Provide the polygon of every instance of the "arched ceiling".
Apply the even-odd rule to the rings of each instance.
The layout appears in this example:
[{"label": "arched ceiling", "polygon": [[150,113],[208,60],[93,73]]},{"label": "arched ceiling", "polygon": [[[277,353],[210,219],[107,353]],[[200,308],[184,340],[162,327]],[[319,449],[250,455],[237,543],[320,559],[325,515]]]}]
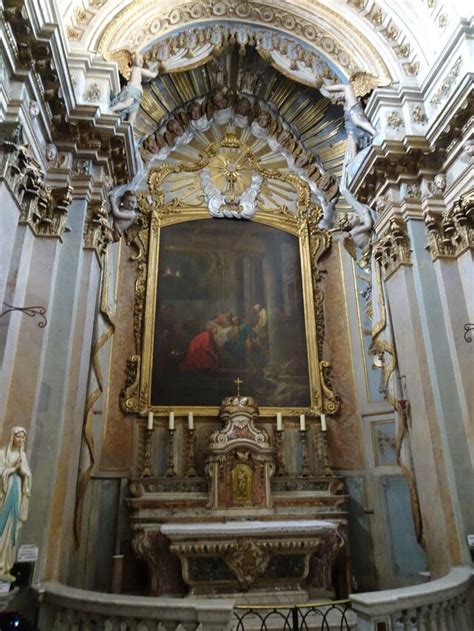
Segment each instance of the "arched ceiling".
[{"label": "arched ceiling", "polygon": [[420,0],[416,2],[380,0],[281,0],[278,4],[270,0],[161,0],[71,0],[63,4],[62,11],[67,32],[72,50],[85,50],[102,54],[123,48],[144,50],[165,35],[186,28],[219,22],[237,22],[248,25],[274,29],[316,51],[328,61],[338,75],[348,77],[353,70],[362,69],[378,76],[385,82],[407,80],[427,68],[440,38],[441,31],[453,18],[449,0]]},{"label": "arched ceiling", "polygon": [[[200,102],[218,89],[234,95],[251,95],[254,104],[252,117],[259,111],[271,110],[291,132],[293,137],[301,147],[311,152],[315,163],[321,163],[324,171],[339,180],[346,147],[342,107],[333,105],[316,90],[296,82],[285,76],[258,54],[254,47],[249,46],[242,50],[237,43],[226,47],[219,56],[198,67],[180,72],[165,74],[145,85],[141,109],[135,123],[135,133],[140,142],[154,132],[163,136],[166,132],[166,123],[172,118],[183,120],[189,112],[189,103],[196,99]],[[160,160],[164,163],[196,163],[209,143],[222,141],[226,134],[234,135],[252,150],[257,160],[268,168],[286,173],[296,172],[286,162],[284,154],[278,149],[271,149],[266,142],[256,139],[247,125],[214,125],[204,133],[195,133],[191,142],[178,146]],[[268,208],[284,204],[284,198],[290,194],[282,189],[282,184],[268,180],[262,189],[261,202]],[[173,193],[190,201],[200,188],[199,177],[195,184],[190,185],[191,175],[176,174],[173,178]],[[142,150],[147,172],[149,168],[161,164],[157,157],[152,157]],[[336,207],[339,212],[347,212],[349,206],[342,198]],[[188,193],[182,194],[180,186],[188,187]]]}]

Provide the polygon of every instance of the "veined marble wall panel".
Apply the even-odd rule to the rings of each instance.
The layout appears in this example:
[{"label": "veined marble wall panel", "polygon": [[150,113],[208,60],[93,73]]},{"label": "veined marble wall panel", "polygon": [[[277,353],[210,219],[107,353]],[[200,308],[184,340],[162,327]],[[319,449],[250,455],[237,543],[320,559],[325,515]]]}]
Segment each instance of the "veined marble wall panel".
[{"label": "veined marble wall panel", "polygon": [[[17,311],[10,320],[20,319],[14,354],[11,358],[12,363],[3,424],[3,441],[8,434],[12,426],[22,424],[27,430],[34,429],[32,422],[36,413],[40,391],[39,387],[48,337],[53,334],[50,325],[43,328],[38,327],[36,319],[29,318]],[[34,238],[32,245],[32,251],[28,266],[20,266],[17,282],[23,283],[26,276],[25,291],[22,306],[41,305],[46,309],[47,316],[51,318],[51,310],[57,271],[60,242],[57,238]],[[32,444],[34,437],[30,435],[28,443]]]},{"label": "veined marble wall panel", "polygon": [[387,293],[391,308],[391,313],[400,369],[400,373],[406,376],[407,392],[411,407],[412,429],[410,437],[414,467],[424,525],[427,552],[431,571],[434,576],[444,575],[452,564],[461,563],[459,541],[457,537],[450,489],[447,480],[445,470],[446,465],[436,421],[436,411],[429,372],[413,278],[412,268],[403,266],[386,282]]},{"label": "veined marble wall panel", "polygon": [[[4,299],[8,303],[15,306],[24,305],[28,276],[20,271],[29,268],[33,249],[34,235],[27,225],[19,225],[16,231],[14,239],[14,245],[7,272],[7,282]],[[0,319],[0,352],[2,369],[0,383],[0,427],[3,421],[5,408],[7,401],[7,395],[14,363],[15,350],[22,319],[19,313],[11,312]]]},{"label": "veined marble wall panel", "polygon": [[387,513],[390,530],[391,558],[393,567],[396,575],[403,578],[418,577],[419,573],[427,570],[427,563],[426,556],[421,546],[417,543],[412,519],[403,518],[410,513],[410,500],[407,482],[402,476],[390,476],[380,477],[381,490],[384,496],[386,513]]},{"label": "veined marble wall panel", "polygon": [[94,589],[103,592],[109,592],[111,587],[112,565],[112,557],[115,553],[116,539],[118,523],[118,515],[120,499],[120,479],[102,479],[93,482],[100,485],[100,494],[98,511],[100,515],[96,534],[95,551],[96,555],[95,564]]},{"label": "veined marble wall panel", "polygon": [[76,359],[70,363],[64,410],[65,422],[61,439],[60,456],[58,460],[55,486],[49,527],[48,556],[44,572],[45,580],[56,580],[66,582],[71,555],[77,479],[84,414],[90,365],[90,355],[100,279],[100,268],[95,252],[88,250],[83,252],[80,281],[78,285],[78,297],[74,330],[71,342],[71,357]]},{"label": "veined marble wall panel", "polygon": [[[474,532],[474,488],[472,483],[473,471],[465,429],[465,425],[472,423],[472,418],[469,414],[465,388],[466,380],[472,382],[473,366],[472,359],[468,356],[469,350],[459,342],[456,350],[454,339],[450,347],[449,339],[450,335],[462,336],[467,311],[460,294],[456,293],[456,283],[460,291],[460,285],[456,278],[454,265],[448,272],[449,266],[443,261],[433,264],[425,248],[426,240],[424,225],[419,221],[409,221],[408,228],[413,249],[415,287],[420,306],[421,322],[426,348],[426,352],[430,381],[432,385],[436,415],[440,430],[440,436],[444,449],[448,448],[451,458],[447,458],[447,480],[454,492],[453,482],[458,492],[452,494],[452,500],[458,521],[461,516],[463,524],[459,526],[465,535]],[[450,311],[450,318],[446,319],[446,312],[449,308],[446,299],[451,299],[457,301]],[[454,295],[446,295],[446,284],[450,285]],[[443,279],[435,271],[436,266],[442,269]],[[468,372],[464,377],[459,373],[465,366]],[[459,331],[449,331],[452,323]],[[472,397],[472,385],[469,393]]]},{"label": "veined marble wall panel", "polygon": [[460,277],[463,288],[463,295],[466,302],[468,314],[468,322],[474,322],[474,278],[473,271],[474,255],[472,251],[468,250],[456,260],[459,270]]},{"label": "veined marble wall panel", "polygon": [[23,542],[39,545],[40,549],[40,557],[35,567],[35,575],[38,580],[42,579],[43,569],[47,553],[48,530],[44,525],[49,523],[51,507],[57,471],[57,462],[60,452],[60,447],[63,425],[67,421],[81,423],[81,418],[65,417],[65,405],[68,381],[71,365],[75,359],[71,354],[75,320],[77,316],[79,286],[81,278],[82,236],[85,213],[83,204],[79,199],[71,203],[68,218],[68,222],[71,229],[58,249],[58,264],[52,292],[51,314],[48,324],[49,330],[40,379],[38,383],[39,401],[30,435],[33,445],[30,461],[35,488],[30,500],[30,515],[22,531],[21,538]]},{"label": "veined marble wall panel", "polygon": [[[464,299],[464,290],[459,267],[456,260],[450,259],[439,259],[433,263],[440,293],[441,303],[446,327],[447,341],[458,394],[457,400],[461,410],[461,416],[466,437],[464,453],[457,455],[462,455],[464,459],[464,466],[471,470],[473,476],[472,467],[474,460],[474,358],[472,351],[464,336],[465,330],[463,325],[473,321],[469,319],[468,305]],[[474,275],[472,265],[472,254],[468,252],[471,258],[470,280],[471,284],[471,293],[474,293]],[[471,533],[474,528],[474,513],[467,527]],[[474,496],[470,499],[474,501]],[[470,454],[466,453],[466,449]]]},{"label": "veined marble wall panel", "polygon": [[16,230],[18,225],[19,213],[18,207],[13,201],[5,183],[0,181],[0,233],[2,236],[2,246],[0,250],[0,305],[3,305],[5,298],[5,293],[15,241]]},{"label": "veined marble wall panel", "polygon": [[111,348],[110,353],[109,368],[104,375],[104,383],[108,383],[106,397],[105,418],[102,436],[102,443],[98,471],[102,472],[127,475],[132,467],[133,445],[133,425],[135,417],[124,415],[120,407],[120,392],[124,386],[126,361],[135,354],[133,326],[134,286],[136,274],[135,263],[129,259],[133,252],[123,244],[120,250],[119,266],[117,268],[115,308],[116,317],[115,331],[110,343]]},{"label": "veined marble wall panel", "polygon": [[338,469],[356,470],[363,468],[360,441],[360,434],[358,426],[356,402],[356,390],[354,381],[351,343],[349,331],[346,295],[341,260],[340,243],[333,243],[331,255],[324,261],[324,267],[327,271],[323,286],[326,335],[325,343],[327,351],[322,355],[328,357],[331,362],[334,388],[341,398],[341,410],[337,418],[329,422],[329,452],[331,464]]},{"label": "veined marble wall panel", "polygon": [[353,579],[354,583],[353,587],[358,590],[376,588],[376,579],[377,573],[375,565],[372,536],[369,516],[364,511],[368,504],[365,475],[353,475],[345,477],[346,489],[349,499],[348,505],[349,521],[349,527],[348,531],[351,554]]}]

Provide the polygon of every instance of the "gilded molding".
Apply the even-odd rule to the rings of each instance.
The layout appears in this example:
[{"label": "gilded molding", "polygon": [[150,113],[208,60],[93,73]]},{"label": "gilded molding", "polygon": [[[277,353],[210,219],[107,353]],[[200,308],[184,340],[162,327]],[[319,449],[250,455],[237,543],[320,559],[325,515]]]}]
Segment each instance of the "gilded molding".
[{"label": "gilded molding", "polygon": [[457,258],[469,249],[474,249],[474,189],[471,189],[458,200],[449,211],[442,213],[435,213],[425,210],[424,217],[428,243],[427,248],[431,255],[432,260],[435,261],[440,258]]},{"label": "gilded molding", "polygon": [[386,281],[400,266],[412,266],[410,242],[405,223],[401,217],[391,217],[388,228],[379,238],[378,241],[374,244],[373,251],[374,258],[381,266],[384,272],[384,277]]},{"label": "gilded molding", "polygon": [[[176,199],[166,202],[162,184],[171,173],[197,172],[206,166],[210,157],[226,144],[241,145],[237,138],[226,137],[223,141],[209,145],[202,158],[197,163],[164,164],[152,170],[148,178],[149,194],[139,194],[139,214],[135,223],[127,233],[127,240],[135,251],[134,258],[137,263],[137,275],[135,283],[134,318],[135,355],[127,364],[127,380],[121,396],[121,407],[124,412],[144,414],[150,408],[150,357],[152,337],[148,332],[153,330],[151,320],[156,289],[157,261],[157,248],[161,227],[184,221],[209,218],[207,208],[187,205]],[[326,378],[323,396],[321,370],[327,368],[327,363],[320,369],[319,358],[322,351],[322,338],[324,334],[323,295],[318,283],[323,274],[318,268],[318,262],[331,246],[331,236],[317,226],[322,211],[310,203],[309,188],[303,180],[289,173],[265,169],[255,160],[251,167],[265,176],[289,183],[297,191],[296,215],[283,207],[276,213],[259,208],[255,220],[289,232],[299,237],[305,311],[305,325],[310,362],[311,406],[305,409],[287,410],[288,414],[298,414],[302,412],[315,416],[322,412],[335,413],[339,404]],[[199,413],[214,415],[218,409],[204,407]],[[274,414],[273,408],[263,409],[263,415]],[[167,413],[168,408],[156,408],[155,413]],[[253,159],[249,153],[249,161]]]}]

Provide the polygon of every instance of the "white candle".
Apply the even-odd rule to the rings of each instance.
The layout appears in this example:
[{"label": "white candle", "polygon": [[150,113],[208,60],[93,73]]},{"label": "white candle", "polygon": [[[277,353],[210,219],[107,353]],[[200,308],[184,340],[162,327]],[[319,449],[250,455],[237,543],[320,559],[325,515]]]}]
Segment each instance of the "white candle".
[{"label": "white candle", "polygon": [[306,415],[302,414],[300,416],[300,429],[301,431],[305,431],[306,429],[305,416]]},{"label": "white candle", "polygon": [[194,430],[194,425],[193,412],[189,412],[188,415],[188,429],[190,430]]},{"label": "white candle", "polygon": [[154,426],[154,423],[153,412],[150,411],[148,414],[148,418],[147,427],[148,430],[153,430]]},{"label": "white candle", "polygon": [[277,431],[282,431],[283,429],[282,418],[282,414],[283,413],[279,412],[277,414]]},{"label": "white candle", "polygon": [[327,431],[326,416],[325,414],[321,414],[321,427],[322,431]]},{"label": "white candle", "polygon": [[174,411],[171,411],[169,414],[169,429],[170,431],[175,429],[175,416]]}]

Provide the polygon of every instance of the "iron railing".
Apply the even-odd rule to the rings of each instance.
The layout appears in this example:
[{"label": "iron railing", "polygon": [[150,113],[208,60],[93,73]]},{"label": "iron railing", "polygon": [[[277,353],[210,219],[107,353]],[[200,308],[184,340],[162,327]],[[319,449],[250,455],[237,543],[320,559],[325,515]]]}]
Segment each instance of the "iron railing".
[{"label": "iron railing", "polygon": [[340,600],[317,603],[308,603],[284,606],[264,605],[255,605],[251,606],[239,605],[234,608],[234,616],[236,620],[232,631],[351,631],[357,628],[357,618],[351,607],[351,600]]}]

